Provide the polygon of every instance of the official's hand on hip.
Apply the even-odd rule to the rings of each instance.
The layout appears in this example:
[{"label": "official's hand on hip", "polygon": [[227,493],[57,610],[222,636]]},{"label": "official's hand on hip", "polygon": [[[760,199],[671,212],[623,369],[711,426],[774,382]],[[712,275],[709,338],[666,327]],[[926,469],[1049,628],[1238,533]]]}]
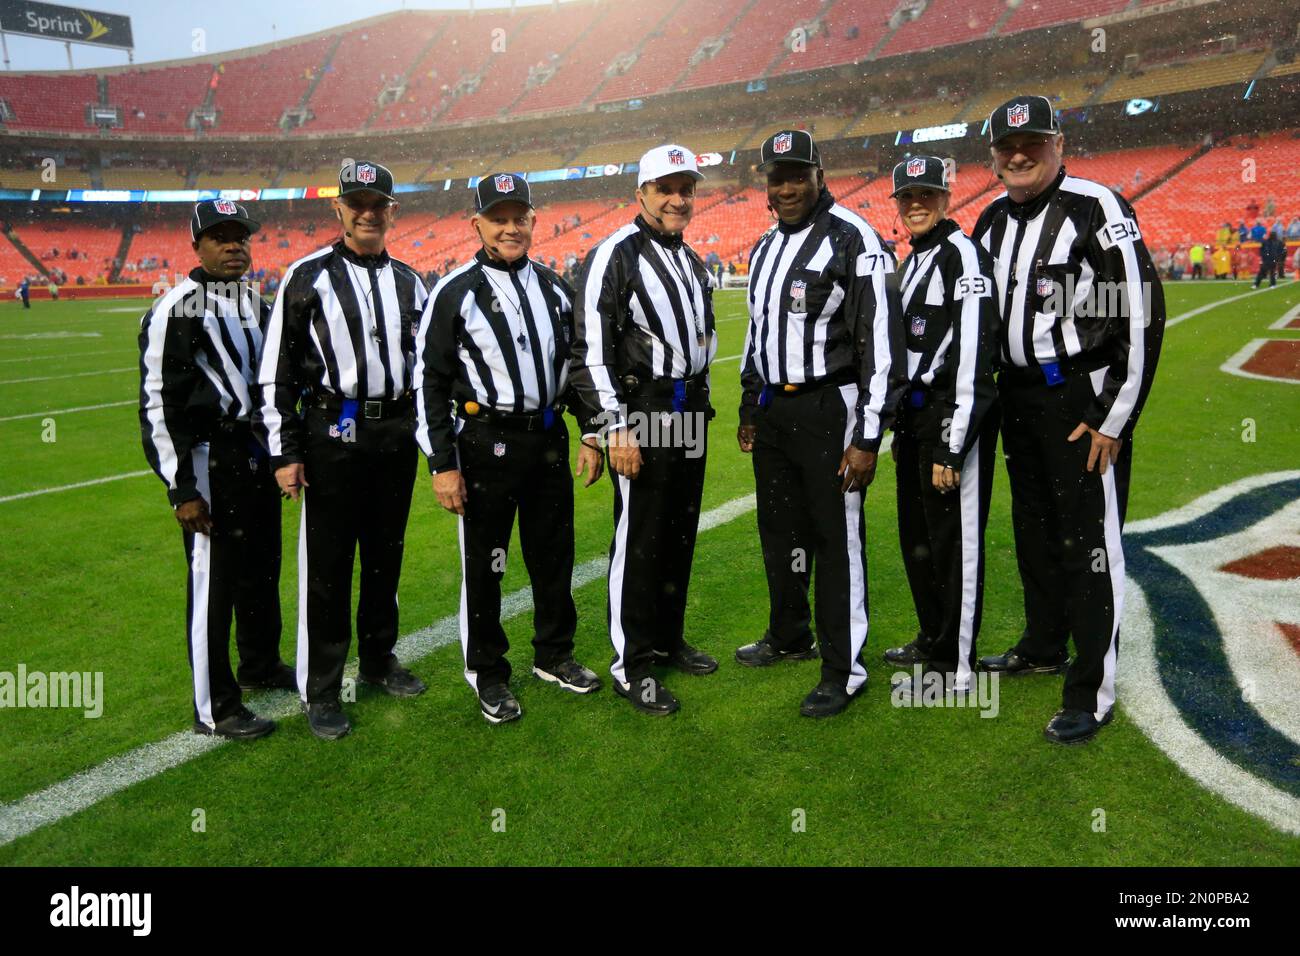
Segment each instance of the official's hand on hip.
[{"label": "official's hand on hip", "polygon": [[614,472],[629,479],[634,479],[638,476],[642,466],[642,456],[635,436],[626,428],[608,432],[607,444],[610,466]]},{"label": "official's hand on hip", "polygon": [[201,497],[183,502],[174,509],[176,520],[186,532],[208,534],[213,529],[213,524],[206,501]]},{"label": "official's hand on hip", "polygon": [[467,491],[462,475],[459,470],[441,471],[432,477],[432,485],[439,504],[447,510],[458,515],[464,515],[465,503],[467,499]]},{"label": "official's hand on hip", "polygon": [[842,492],[864,490],[873,482],[877,460],[877,454],[859,449],[851,445],[844,451],[837,474],[843,477]]},{"label": "official's hand on hip", "polygon": [[748,454],[752,452],[756,433],[756,425],[748,424],[750,425],[742,424],[738,427],[737,438],[738,444],[741,451]]},{"label": "official's hand on hip", "polygon": [[1122,447],[1122,439],[1112,438],[1089,426],[1081,421],[1068,438],[1069,442],[1074,442],[1086,432],[1090,435],[1091,445],[1085,470],[1091,472],[1100,460],[1100,472],[1103,476],[1107,471],[1108,467],[1117,461]]},{"label": "official's hand on hip", "polygon": [[301,489],[307,487],[308,484],[305,479],[305,466],[301,463],[290,463],[276,470],[275,477],[283,496],[298,502]]},{"label": "official's hand on hip", "polygon": [[588,444],[584,439],[581,443],[578,453],[576,476],[589,475],[584,482],[584,487],[588,487],[597,482],[603,473],[604,465],[603,455],[596,443]]}]

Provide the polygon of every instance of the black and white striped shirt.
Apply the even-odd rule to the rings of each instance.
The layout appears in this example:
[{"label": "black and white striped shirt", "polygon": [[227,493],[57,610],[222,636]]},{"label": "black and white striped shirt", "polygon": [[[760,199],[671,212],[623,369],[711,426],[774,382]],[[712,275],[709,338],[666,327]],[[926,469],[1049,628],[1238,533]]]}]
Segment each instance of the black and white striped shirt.
[{"label": "black and white striped shirt", "polygon": [[409,266],[384,252],[374,256],[360,256],[339,241],[293,263],[286,272],[273,308],[258,376],[261,391],[257,419],[265,433],[274,468],[300,461],[304,422],[296,410],[303,394],[363,400],[396,400],[408,394],[412,386],[415,332],[428,294],[420,276]]},{"label": "black and white striped shirt", "polygon": [[[426,304],[419,327],[414,382],[416,397],[418,443],[428,458],[431,472],[454,466],[452,402],[474,401],[482,406],[509,413],[533,413],[566,401],[573,330],[573,292],[566,282],[541,263],[522,258],[509,266],[493,261],[480,249],[474,259],[453,271],[437,283]],[[588,417],[574,408],[584,426]]]},{"label": "black and white striped shirt", "polygon": [[933,461],[961,470],[966,456],[978,436],[983,418],[996,398],[994,373],[997,361],[999,314],[995,297],[992,256],[962,233],[955,222],[945,218],[923,236],[913,240],[912,250],[902,266],[900,287],[907,352],[907,380],[912,390],[951,413],[938,437],[943,446],[935,449]]},{"label": "black and white striped shirt", "polygon": [[1123,197],[1096,183],[1067,175],[1064,166],[1044,193],[1023,204],[1013,203],[1005,192],[981,213],[972,237],[993,255],[1002,321],[1002,362],[1015,367],[1042,368],[1046,379],[1063,365],[1083,370],[1106,369],[1100,392],[1083,420],[1110,437],[1127,438],[1135,424],[1153,379],[1164,329],[1165,307],[1161,283],[1144,243],[1131,206]]},{"label": "black and white striped shirt", "polygon": [[876,451],[905,385],[895,364],[902,361],[898,294],[893,281],[894,257],[868,222],[835,202],[828,190],[823,189],[807,220],[797,225],[776,224],[758,240],[750,254],[748,304],[750,317],[742,359],[742,423],[751,423],[764,387],[801,384],[842,376],[859,386],[853,444],[865,450]]},{"label": "black and white striped shirt", "polygon": [[680,237],[658,234],[639,215],[594,247],[583,264],[575,306],[574,385],[585,404],[602,413],[611,427],[623,421],[620,405],[624,402],[622,377],[629,374],[656,379],[687,379],[706,373],[717,349],[710,277],[698,255]]},{"label": "black and white striped shirt", "polygon": [[190,455],[194,447],[208,441],[213,429],[222,422],[248,422],[254,409],[256,372],[271,309],[246,282],[218,280],[196,267],[185,280],[158,298],[142,318],[139,338],[141,383],[139,412],[144,450],[150,465],[167,486],[172,505],[200,497]]}]

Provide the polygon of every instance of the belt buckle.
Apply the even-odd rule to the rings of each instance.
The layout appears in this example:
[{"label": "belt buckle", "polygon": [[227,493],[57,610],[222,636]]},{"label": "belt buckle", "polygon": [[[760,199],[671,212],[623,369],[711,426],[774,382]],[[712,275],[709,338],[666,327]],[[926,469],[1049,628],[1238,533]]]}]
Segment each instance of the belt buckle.
[{"label": "belt buckle", "polygon": [[382,416],[383,401],[379,400],[366,400],[363,405],[363,414],[366,419],[380,419]]}]

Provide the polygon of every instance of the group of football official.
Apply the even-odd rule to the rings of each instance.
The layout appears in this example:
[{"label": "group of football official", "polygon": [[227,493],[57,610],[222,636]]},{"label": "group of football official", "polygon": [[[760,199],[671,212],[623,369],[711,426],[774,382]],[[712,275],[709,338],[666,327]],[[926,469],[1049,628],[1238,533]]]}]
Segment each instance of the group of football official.
[{"label": "group of football official", "polygon": [[[340,700],[352,634],[352,575],[359,548],[361,578],[355,620],[360,679],[400,698],[422,694],[426,685],[399,662],[397,589],[419,448],[426,456],[437,501],[457,517],[462,571],[459,622],[465,677],[489,723],[520,718],[501,620],[501,585],[515,521],[533,596],[533,675],[574,694],[595,692],[602,680],[574,658],[574,499],[566,409],[578,430],[577,473],[589,487],[608,469],[615,493],[606,596],[613,690],[643,714],[668,715],[681,706],[661,678],[663,667],[704,676],[719,662],[686,641],[686,606],[707,462],[711,364],[717,352],[711,275],[684,239],[702,175],[689,148],[672,144],[651,149],[639,162],[636,216],[590,250],[575,289],[529,254],[537,218],[527,180],[511,173],[484,175],[473,193],[478,252],[427,291],[418,274],[385,250],[397,206],[390,172],[378,163],[346,161],[333,207],[342,236],[289,267],[271,308],[244,281],[257,222],[230,200],[199,202],[190,225],[199,267],[155,302],[142,321],[140,418],[147,459],[166,484],[188,557],[187,628],[196,733],[258,738],[275,727],[243,706],[240,689],[297,689],[314,735],[335,740],[351,730]],[[760,164],[774,221],[750,252],[738,448],[753,457],[760,543],[771,607],[766,633],[734,654],[746,667],[820,658],[820,677],[799,708],[808,717],[836,715],[867,688],[868,584],[864,501],[891,426],[901,552],[920,627],[913,641],[884,651],[886,662],[941,675],[948,695],[968,694],[978,668],[1010,675],[1065,673],[1063,705],[1044,730],[1052,742],[1084,742],[1111,720],[1124,582],[1123,531],[1135,425],[1153,380],[1165,320],[1162,289],[1128,202],[1104,186],[1066,175],[1062,133],[1048,99],[1019,95],[989,116],[991,162],[1006,191],[984,210],[970,236],[949,217],[949,171],[940,157],[913,155],[893,168],[892,194],[911,249],[901,266],[873,227],[828,192],[817,145],[805,130],[781,130],[762,143]],[[985,533],[999,431],[1008,471],[1026,628],[1006,654],[977,657],[983,601]],[[280,498],[301,501],[296,671],[279,659]],[[240,659],[237,678],[228,653],[232,617]],[[893,686],[893,694],[921,694],[914,677]]]}]

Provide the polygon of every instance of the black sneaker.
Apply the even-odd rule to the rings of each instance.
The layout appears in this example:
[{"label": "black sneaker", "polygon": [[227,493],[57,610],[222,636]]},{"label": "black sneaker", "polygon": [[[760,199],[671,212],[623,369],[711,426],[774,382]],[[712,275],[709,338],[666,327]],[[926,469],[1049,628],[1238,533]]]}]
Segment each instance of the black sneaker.
[{"label": "black sneaker", "polygon": [[391,696],[404,698],[418,696],[427,690],[426,684],[407,669],[395,664],[384,676],[369,676],[362,672],[358,672],[358,681],[362,683],[381,687]]},{"label": "black sneaker", "polygon": [[1111,722],[1113,711],[1113,706],[1099,722],[1091,712],[1067,708],[1057,712],[1044,730],[1044,736],[1050,742],[1067,745],[1084,743],[1096,736],[1100,729]]},{"label": "black sneaker", "polygon": [[577,662],[572,656],[559,664],[545,668],[534,664],[533,674],[544,681],[557,684],[565,690],[579,694],[586,694],[598,690],[601,686],[601,681],[595,673]]},{"label": "black sneaker", "polygon": [[687,644],[682,644],[675,651],[669,652],[653,650],[655,664],[672,667],[682,672],[694,675],[704,675],[712,673],[718,669],[717,659]]},{"label": "black sneaker", "polygon": [[317,738],[325,740],[337,740],[347,735],[351,729],[350,723],[339,702],[329,701],[303,704],[303,709],[306,714],[310,730]]},{"label": "black sneaker", "polygon": [[522,715],[522,709],[506,684],[500,683],[485,687],[478,694],[481,712],[485,719],[492,724],[498,724],[519,719]]},{"label": "black sneaker", "polygon": [[1056,661],[1036,662],[1026,657],[1013,647],[1002,655],[988,656],[979,658],[979,668],[992,672],[999,672],[1011,677],[1039,674],[1062,674],[1068,667],[1070,662],[1067,654]]},{"label": "black sneaker", "polygon": [[277,662],[270,672],[257,679],[251,679],[241,676],[238,680],[241,690],[254,691],[276,689],[288,690],[297,692],[298,689],[295,670],[283,662]]},{"label": "black sneaker", "polygon": [[248,740],[260,738],[272,732],[277,727],[273,720],[256,715],[245,707],[241,706],[235,713],[216,722],[213,728],[196,720],[193,729],[196,734],[222,737],[238,740]]},{"label": "black sneaker", "polygon": [[883,653],[883,658],[887,663],[897,666],[909,667],[915,664],[926,664],[930,659],[930,642],[919,634],[914,640],[900,647],[889,648]]},{"label": "black sneaker", "polygon": [[736,660],[743,665],[754,667],[766,666],[781,661],[801,661],[818,659],[820,655],[815,645],[803,649],[779,650],[772,645],[769,634],[753,643],[738,648],[735,654]]},{"label": "black sneaker", "polygon": [[660,716],[672,714],[680,709],[680,703],[669,689],[652,676],[633,680],[626,687],[616,679],[614,683],[615,692],[629,701],[636,710],[646,714]]},{"label": "black sneaker", "polygon": [[849,694],[843,684],[838,682],[823,680],[810,692],[801,704],[800,712],[803,716],[817,718],[832,716],[841,713],[848,705],[853,696]]}]

